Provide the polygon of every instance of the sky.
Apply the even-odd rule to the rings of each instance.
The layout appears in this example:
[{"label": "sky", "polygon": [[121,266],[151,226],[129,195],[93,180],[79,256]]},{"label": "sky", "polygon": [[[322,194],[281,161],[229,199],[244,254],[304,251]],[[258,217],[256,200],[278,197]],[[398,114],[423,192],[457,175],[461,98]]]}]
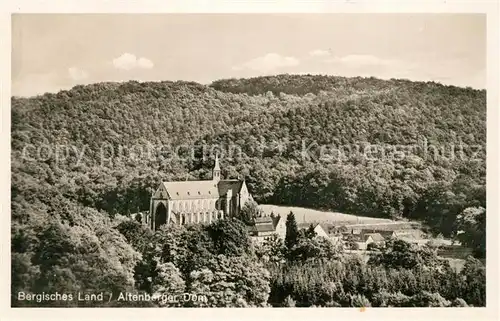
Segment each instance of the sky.
[{"label": "sky", "polygon": [[207,84],[217,79],[250,77],[277,74],[324,74],[328,75],[374,77],[386,79],[403,78],[418,81],[435,81],[452,85],[482,89],[486,87],[486,16],[479,14],[337,14],[52,14],[16,14],[12,16],[12,96],[30,96],[67,89],[76,85],[108,81],[143,81],[184,80]]}]

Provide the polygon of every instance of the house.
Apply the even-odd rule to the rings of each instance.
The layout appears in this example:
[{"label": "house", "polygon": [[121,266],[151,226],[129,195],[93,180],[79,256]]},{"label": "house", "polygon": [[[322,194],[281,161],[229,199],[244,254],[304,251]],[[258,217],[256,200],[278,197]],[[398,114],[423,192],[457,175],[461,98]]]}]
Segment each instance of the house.
[{"label": "house", "polygon": [[160,185],[151,197],[149,214],[142,220],[154,230],[165,224],[175,224],[179,225],[204,223],[209,224],[213,221],[226,217],[237,216],[244,205],[252,199],[244,180],[225,180],[221,179],[221,171],[219,163],[218,156],[216,156],[214,166],[212,170],[212,179],[197,181],[185,181],[163,182]]},{"label": "house", "polygon": [[344,242],[349,246],[355,249],[360,250],[368,250],[368,245],[373,243],[379,245],[384,245],[385,241],[384,237],[379,233],[362,233],[358,234],[347,234],[344,239]]},{"label": "house", "polygon": [[373,243],[377,245],[382,246],[385,244],[385,240],[383,236],[379,233],[365,233],[364,235],[365,239],[372,241],[369,243]]},{"label": "house", "polygon": [[345,226],[343,226],[338,229],[341,233],[345,235],[345,234],[360,235],[362,233],[363,229],[359,228],[352,228]]},{"label": "house", "polygon": [[358,234],[355,239],[354,242],[356,244],[355,249],[362,250],[367,250],[369,244],[373,243],[374,241],[371,235],[366,235]]},{"label": "house", "polygon": [[[261,217],[255,219],[255,224],[248,227],[248,231],[252,240],[257,243],[261,243],[271,238],[275,234],[279,237],[283,239],[286,237],[286,218],[279,216],[275,217]],[[319,223],[299,223],[297,226],[299,230],[304,229],[308,229],[312,225],[317,236],[326,237],[324,238],[330,239],[330,238],[324,227]]]},{"label": "house", "polygon": [[391,238],[395,238],[397,234],[396,233],[395,231],[378,230],[374,230],[371,232],[376,233],[378,233],[387,240]]},{"label": "house", "polygon": [[365,239],[363,236],[359,234],[346,234],[343,240],[347,248],[350,248],[354,250],[366,250],[367,246],[371,241],[371,238]]},{"label": "house", "polygon": [[312,225],[317,236],[325,237],[325,238],[329,239],[329,234],[325,231],[328,230],[321,225],[323,224],[317,223],[300,223],[299,222],[298,227],[299,230],[304,229],[309,229],[311,226]]},{"label": "house", "polygon": [[394,232],[394,236],[392,237],[399,238],[404,238],[417,240],[420,239],[424,239],[425,237],[425,232],[424,234],[421,230],[415,229],[405,229],[403,230],[395,230]]},{"label": "house", "polygon": [[253,242],[257,243],[261,243],[272,238],[273,234],[279,234],[276,231],[275,219],[268,217],[255,218],[255,224],[247,227],[250,236]]}]

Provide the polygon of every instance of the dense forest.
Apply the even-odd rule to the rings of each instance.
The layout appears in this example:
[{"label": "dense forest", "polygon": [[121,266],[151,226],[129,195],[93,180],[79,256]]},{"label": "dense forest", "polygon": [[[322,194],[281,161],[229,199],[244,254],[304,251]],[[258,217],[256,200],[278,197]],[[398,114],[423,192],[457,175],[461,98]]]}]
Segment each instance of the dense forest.
[{"label": "dense forest", "polygon": [[[141,230],[142,236],[129,236],[116,221],[138,211],[148,210],[150,194],[160,181],[208,178],[214,149],[219,150],[223,177],[243,175],[256,201],[332,210],[360,215],[422,221],[430,232],[458,238],[475,249],[477,258],[485,256],[486,176],[486,92],[433,83],[341,77],[281,75],[248,79],[219,80],[208,86],[190,82],[150,82],[100,83],[30,98],[12,97],[12,259],[13,295],[20,291],[105,291],[135,290],[154,292],[154,285],[144,273],[158,273],[183,289],[210,288],[213,277],[205,274],[228,265],[253,271],[226,272],[260,276],[258,280],[240,281],[260,288],[257,298],[237,293],[231,304],[266,305],[296,304],[301,305],[348,305],[368,300],[372,305],[394,300],[408,302],[437,293],[450,302],[458,298],[474,305],[482,305],[481,293],[461,295],[458,289],[435,290],[441,285],[421,291],[408,291],[401,288],[387,289],[387,299],[353,288],[366,285],[350,285],[342,297],[312,300],[304,297],[307,286],[298,284],[309,278],[287,263],[253,265],[244,260],[256,260],[257,252],[248,245],[248,253],[234,253],[216,239],[225,232],[210,229],[238,228],[213,226],[194,231],[197,242],[212,244],[175,252],[196,251],[197,263],[184,263],[176,256],[169,258],[164,250],[159,254],[144,248],[156,243],[155,238],[183,232],[164,231],[155,236]],[[409,276],[375,264],[366,265],[337,258],[333,264],[314,257],[301,262],[313,278],[328,278],[349,266],[391,281]],[[464,274],[479,268],[480,261],[471,261]],[[435,277],[419,271],[416,280]],[[135,238],[147,238],[137,245]],[[458,280],[467,275],[453,275]]]}]

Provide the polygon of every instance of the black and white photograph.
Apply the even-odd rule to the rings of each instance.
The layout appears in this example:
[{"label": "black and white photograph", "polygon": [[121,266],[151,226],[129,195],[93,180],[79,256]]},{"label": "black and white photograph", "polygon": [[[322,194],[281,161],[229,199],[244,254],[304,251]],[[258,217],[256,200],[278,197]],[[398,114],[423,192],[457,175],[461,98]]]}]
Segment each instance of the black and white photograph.
[{"label": "black and white photograph", "polygon": [[499,244],[487,248],[487,142],[488,62],[487,13],[153,13],[12,13],[11,17],[10,191],[10,237],[10,293],[10,308],[295,308],[347,308],[368,313],[374,308],[485,308],[487,304],[487,259]]}]

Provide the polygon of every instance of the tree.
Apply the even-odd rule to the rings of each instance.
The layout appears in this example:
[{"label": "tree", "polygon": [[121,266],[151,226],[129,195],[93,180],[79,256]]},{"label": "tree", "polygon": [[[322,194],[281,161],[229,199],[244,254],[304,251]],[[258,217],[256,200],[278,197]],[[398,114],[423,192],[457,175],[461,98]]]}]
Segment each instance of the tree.
[{"label": "tree", "polygon": [[124,235],[130,245],[131,244],[138,252],[144,253],[148,247],[152,244],[153,238],[153,232],[148,228],[139,222],[134,220],[125,220],[115,227],[120,233]]},{"label": "tree", "polygon": [[469,256],[466,260],[463,268],[460,273],[462,277],[463,281],[463,286],[462,293],[461,297],[469,304],[476,306],[486,306],[486,269],[483,263],[479,260]]},{"label": "tree", "polygon": [[191,302],[190,305],[200,307],[266,307],[270,289],[269,284],[270,277],[269,273],[261,264],[253,262],[250,257],[244,256],[234,257],[228,257],[223,255],[219,255],[209,261],[206,266],[198,270],[192,272],[190,277],[193,281],[188,289],[190,293],[208,297],[206,301]]},{"label": "tree", "polygon": [[475,256],[482,258],[486,257],[486,210],[482,207],[468,207],[458,215],[455,223],[456,229],[455,239],[459,241],[463,245],[472,248],[474,251]]},{"label": "tree", "polygon": [[[171,262],[165,263],[159,263],[158,261],[156,275],[152,282],[152,295],[159,298],[164,298],[168,296],[168,295],[179,296],[185,293],[185,283],[179,270]],[[180,306],[182,302],[168,302],[167,300],[160,299],[158,302],[159,306]]]},{"label": "tree", "polygon": [[348,248],[354,250],[358,250],[359,248],[358,239],[354,236],[356,235],[351,234],[347,234],[344,239],[345,239],[345,243],[347,244]]},{"label": "tree", "polygon": [[208,227],[208,233],[213,242],[215,254],[221,254],[229,256],[239,256],[250,252],[251,241],[248,235],[245,224],[241,221],[236,219],[227,219],[225,220],[220,220],[213,223]]},{"label": "tree", "polygon": [[318,236],[313,238],[303,236],[299,238],[298,243],[290,250],[289,255],[290,260],[305,261],[310,259],[317,260],[330,260],[339,257],[340,249],[334,246],[330,240],[323,237]]},{"label": "tree", "polygon": [[311,239],[315,238],[317,235],[316,231],[315,230],[315,226],[311,223],[309,227],[305,230],[305,232],[304,236]]},{"label": "tree", "polygon": [[257,247],[256,253],[258,257],[263,259],[266,261],[278,264],[282,262],[285,258],[286,250],[282,237],[281,239],[277,234],[273,234],[270,238],[264,241],[261,245]]},{"label": "tree", "polygon": [[451,302],[442,297],[439,293],[432,293],[425,291],[423,291],[413,296],[409,302],[411,306],[420,307],[446,307],[451,305]]},{"label": "tree", "polygon": [[157,257],[161,254],[156,251],[156,246],[153,242],[155,241],[153,232],[148,228],[136,221],[132,220],[127,220],[122,222],[115,227],[126,238],[128,243],[132,245],[134,249],[141,253],[141,259],[134,268],[134,272],[135,286],[138,290],[150,293],[152,292],[152,279],[156,276],[157,270]]},{"label": "tree", "polygon": [[374,306],[383,307],[406,307],[410,306],[411,297],[407,296],[400,292],[395,293],[391,293],[384,290],[379,293],[375,293],[373,300]]},{"label": "tree", "polygon": [[300,237],[298,243],[292,247],[289,253],[290,260],[295,261],[305,261],[309,259],[321,258],[322,253],[322,249],[319,243],[315,239],[311,239],[304,237]]},{"label": "tree", "polygon": [[30,292],[34,287],[36,281],[39,277],[40,269],[39,271],[39,266],[33,265],[30,260],[30,253],[17,253],[13,252],[11,259],[11,283],[12,303],[13,307],[26,306],[30,305],[30,301],[21,300],[17,300],[18,294],[21,292]]},{"label": "tree", "polygon": [[[37,243],[32,246],[32,253],[21,255],[13,255],[13,270],[21,275],[30,278],[19,282],[19,276],[13,277],[13,288],[22,288],[26,291],[35,292],[39,289],[49,292],[72,293],[90,291],[112,293],[116,294],[123,291],[132,291],[134,287],[134,267],[140,258],[140,254],[127,244],[124,237],[117,231],[113,229],[103,217],[91,210],[74,207],[72,213],[74,221],[73,226],[55,221],[45,226],[38,226]],[[74,305],[91,306],[102,305],[102,302],[90,301],[75,301],[48,301],[36,302],[36,306],[70,306]],[[86,219],[87,229],[75,223],[83,213]],[[12,305],[18,305],[16,295]],[[58,212],[54,210],[53,215],[58,216]]]},{"label": "tree", "polygon": [[283,303],[283,306],[286,307],[294,307],[296,306],[296,302],[290,295],[286,297]]},{"label": "tree", "polygon": [[386,242],[386,246],[379,251],[370,256],[368,263],[375,265],[381,265],[390,268],[402,268],[406,269],[423,268],[427,269],[429,268],[438,269],[445,266],[447,263],[445,260],[438,257],[436,250],[429,247],[419,247],[415,245],[399,239],[391,239]]},{"label": "tree", "polygon": [[370,251],[378,251],[384,247],[379,243],[377,242],[372,242],[367,245],[367,250]]},{"label": "tree", "polygon": [[297,244],[298,240],[298,228],[294,213],[290,212],[287,217],[286,224],[286,230],[285,243],[286,247],[290,250]]},{"label": "tree", "polygon": [[263,210],[259,209],[258,204],[254,201],[250,201],[245,203],[245,204],[241,210],[239,215],[240,219],[248,225],[251,225],[255,222],[255,218],[263,216],[262,215],[262,211]]},{"label": "tree", "polygon": [[371,307],[371,304],[369,300],[363,295],[358,294],[356,295],[352,295],[351,298],[351,306],[354,307]]},{"label": "tree", "polygon": [[451,302],[451,306],[454,307],[468,307],[468,304],[461,298],[457,298],[455,299]]},{"label": "tree", "polygon": [[321,253],[319,257],[327,260],[338,259],[340,258],[343,251],[342,245],[340,242],[335,244],[333,243],[331,239],[320,236],[315,237],[315,239],[318,243],[321,249]]},{"label": "tree", "polygon": [[185,280],[189,282],[189,276],[192,271],[200,267],[205,265],[207,261],[211,259],[217,251],[214,246],[214,241],[208,231],[210,227],[205,227],[201,225],[180,226],[178,225],[164,225],[155,233],[154,240],[155,247],[153,252],[149,255],[154,258],[158,256],[161,262],[172,262],[181,272]]}]

